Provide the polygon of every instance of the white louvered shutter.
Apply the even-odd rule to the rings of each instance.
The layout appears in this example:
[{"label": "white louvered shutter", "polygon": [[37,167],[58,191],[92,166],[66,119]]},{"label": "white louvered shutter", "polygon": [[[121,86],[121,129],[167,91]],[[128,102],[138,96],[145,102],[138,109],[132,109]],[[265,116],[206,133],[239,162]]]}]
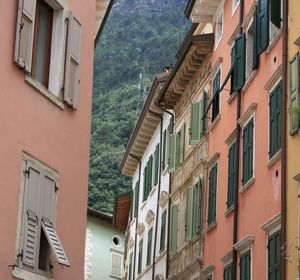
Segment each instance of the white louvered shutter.
[{"label": "white louvered shutter", "polygon": [[116,277],[121,277],[121,257],[122,259],[121,255],[113,253],[112,254],[112,267],[111,274]]},{"label": "white louvered shutter", "polygon": [[34,38],[34,31],[36,8],[36,0],[19,0],[18,9],[17,19],[16,36],[15,45],[14,60],[20,67],[25,69],[25,71],[31,73],[32,63],[33,44]]},{"label": "white louvered shutter", "polygon": [[82,26],[79,20],[75,17],[72,12],[69,17],[68,34],[67,40],[66,63],[65,75],[64,94],[64,100],[68,105],[72,106],[77,109],[78,105],[79,83],[80,81],[79,76],[80,60],[81,52],[82,30]]}]

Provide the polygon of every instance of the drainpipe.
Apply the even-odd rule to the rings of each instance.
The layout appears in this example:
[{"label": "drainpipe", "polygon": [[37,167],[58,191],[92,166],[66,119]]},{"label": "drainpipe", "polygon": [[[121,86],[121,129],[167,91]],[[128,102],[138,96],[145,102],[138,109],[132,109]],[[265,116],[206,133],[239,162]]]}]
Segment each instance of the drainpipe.
[{"label": "drainpipe", "polygon": [[[133,280],[135,280],[135,276],[136,260],[137,241],[137,235],[138,219],[138,212],[137,212],[135,228],[135,237],[134,248],[134,252],[133,269]],[[138,177],[139,185],[140,187],[141,171],[141,160],[136,156],[130,153],[129,156],[130,156],[137,161],[138,161],[139,165],[139,172]],[[139,193],[140,195],[140,192]],[[139,202],[139,199],[138,200]]]},{"label": "drainpipe", "polygon": [[[236,179],[235,177],[236,182],[235,183],[236,187],[234,191],[234,210],[233,233],[233,245],[239,242],[238,241],[238,210],[239,202],[238,204],[239,184],[239,178],[240,174],[239,170],[240,162],[240,137],[241,129],[240,125],[238,121],[240,119],[241,115],[241,96],[242,90],[240,89],[237,93],[237,111],[236,120],[237,118],[236,127],[236,135],[237,133],[236,139],[237,151],[235,161]],[[232,266],[233,274],[232,272],[233,280],[237,280],[237,252],[235,248],[233,246],[232,251]],[[240,0],[240,7],[239,30],[239,34],[242,34],[242,26],[244,15],[244,0]]]},{"label": "drainpipe", "polygon": [[[288,53],[288,1],[284,0],[283,3],[283,50],[282,63],[283,67],[282,74],[283,77],[282,82],[282,94],[281,98],[282,110],[282,117],[281,121],[282,125],[281,133],[282,137],[282,142],[281,173],[281,249],[284,253],[286,245],[286,203],[287,199],[286,194],[286,177],[287,169],[286,171],[287,161],[286,157],[287,153],[287,127],[286,120],[287,112],[286,107],[287,103],[286,99],[287,91],[287,75]],[[286,264],[285,255],[282,252],[280,262],[281,270],[280,268],[281,275],[281,279],[285,279],[286,275]]]},{"label": "drainpipe", "polygon": [[155,264],[156,252],[157,239],[158,225],[159,205],[160,194],[161,182],[161,172],[162,174],[161,166],[162,148],[162,144],[163,124],[163,117],[160,115],[150,110],[147,111],[160,119],[160,140],[159,159],[160,157],[159,168],[158,186],[157,193],[158,191],[157,198],[156,217],[155,224],[154,243],[154,248],[152,260],[152,280],[156,279],[155,278],[155,268],[156,262]]},{"label": "drainpipe", "polygon": [[[167,237],[166,256],[166,278],[164,279],[168,279],[169,275],[169,252],[170,242],[169,238],[170,234],[170,216],[171,200],[170,196],[171,190],[171,179],[172,177],[170,172],[169,174],[169,190],[168,207],[168,211],[167,216],[168,214],[167,225]],[[172,131],[173,133],[174,126],[174,122],[175,118],[174,114],[160,106],[156,100],[155,103],[156,107],[160,109],[171,116],[171,125]]]}]

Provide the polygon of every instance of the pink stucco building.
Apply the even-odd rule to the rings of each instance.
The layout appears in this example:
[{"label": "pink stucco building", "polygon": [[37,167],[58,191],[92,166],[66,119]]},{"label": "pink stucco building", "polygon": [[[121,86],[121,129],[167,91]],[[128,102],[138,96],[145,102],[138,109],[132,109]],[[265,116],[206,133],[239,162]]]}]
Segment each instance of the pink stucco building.
[{"label": "pink stucco building", "polygon": [[84,254],[86,219],[88,170],[92,90],[94,41],[99,35],[111,4],[106,0],[88,0],[84,1],[60,0],[15,0],[0,2],[0,32],[3,36],[0,49],[0,126],[1,130],[0,153],[0,245],[0,279],[26,279],[45,280],[49,279],[74,280],[82,280],[84,273]]}]

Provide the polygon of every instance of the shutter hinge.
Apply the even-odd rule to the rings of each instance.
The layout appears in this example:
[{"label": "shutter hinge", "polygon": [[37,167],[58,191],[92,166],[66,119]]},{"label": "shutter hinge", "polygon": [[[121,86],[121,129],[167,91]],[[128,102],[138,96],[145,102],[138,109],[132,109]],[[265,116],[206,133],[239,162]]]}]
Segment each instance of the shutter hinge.
[{"label": "shutter hinge", "polygon": [[57,185],[57,183],[55,183],[55,194],[59,189]]},{"label": "shutter hinge", "polygon": [[23,257],[23,250],[22,248],[21,252],[18,253],[17,258],[21,258],[22,261]]},{"label": "shutter hinge", "polygon": [[26,174],[29,179],[30,173],[30,168],[29,168],[25,170],[24,169],[24,174]]},{"label": "shutter hinge", "polygon": [[21,33],[24,26],[24,22],[21,22],[20,25],[19,33]]}]

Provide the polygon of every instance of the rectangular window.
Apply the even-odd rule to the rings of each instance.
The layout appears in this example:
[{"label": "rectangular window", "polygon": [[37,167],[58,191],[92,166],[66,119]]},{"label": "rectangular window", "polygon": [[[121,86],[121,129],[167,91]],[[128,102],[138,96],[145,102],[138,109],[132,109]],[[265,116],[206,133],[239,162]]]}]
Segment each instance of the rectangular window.
[{"label": "rectangular window", "polygon": [[199,234],[201,230],[202,212],[202,181],[200,177],[198,183],[194,185],[193,190],[193,215],[192,234],[192,238],[193,238],[198,234]]},{"label": "rectangular window", "polygon": [[233,14],[235,12],[240,2],[240,0],[232,0],[232,8]]},{"label": "rectangular window", "polygon": [[147,200],[148,197],[152,189],[153,176],[153,155],[151,155],[144,169],[144,186],[143,201]]},{"label": "rectangular window", "polygon": [[240,256],[240,280],[251,280],[251,252],[250,250]]},{"label": "rectangular window", "polygon": [[223,9],[222,12],[218,15],[215,26],[215,44],[216,48],[218,46],[223,34]]},{"label": "rectangular window", "polygon": [[138,273],[139,275],[142,271],[142,265],[143,249],[143,240],[142,238],[139,242],[138,253]]},{"label": "rectangular window", "polygon": [[152,250],[152,242],[153,228],[150,228],[148,232],[147,248],[147,257],[146,264],[147,266],[151,264]]},{"label": "rectangular window", "polygon": [[170,230],[170,254],[171,256],[176,254],[177,253],[177,249],[178,231],[178,215],[179,210],[178,205],[172,205],[171,208],[171,223]]},{"label": "rectangular window", "polygon": [[111,273],[112,276],[120,278],[122,277],[122,255],[113,252],[111,253],[112,258]]},{"label": "rectangular window", "polygon": [[192,239],[192,235],[193,211],[193,187],[189,187],[186,192],[186,198],[185,217],[185,240],[188,241]]},{"label": "rectangular window", "polygon": [[209,192],[208,211],[208,225],[211,225],[216,219],[216,199],[217,181],[217,164],[216,164],[211,168],[209,176]]},{"label": "rectangular window", "polygon": [[227,202],[227,209],[231,207],[234,203],[234,194],[236,187],[237,178],[236,177],[236,168],[235,163],[236,165],[237,146],[236,142],[235,142],[229,147],[228,164],[228,183]]},{"label": "rectangular window", "polygon": [[280,237],[280,233],[279,231],[269,236],[268,241],[268,280],[275,280],[280,279],[280,258],[281,252]]},{"label": "rectangular window", "polygon": [[161,217],[161,227],[160,244],[160,252],[163,252],[165,250],[165,246],[166,230],[166,210],[164,210]]},{"label": "rectangular window", "polygon": [[228,265],[224,268],[223,276],[223,280],[231,280],[232,278],[232,265],[230,264]]},{"label": "rectangular window", "polygon": [[282,111],[281,104],[282,86],[281,81],[276,87],[270,94],[269,101],[269,152],[269,156],[270,158],[276,154],[276,152],[280,150],[281,146],[281,109]]},{"label": "rectangular window", "polygon": [[215,119],[219,114],[220,110],[220,75],[221,75],[220,68],[214,78],[213,83],[213,94],[212,111],[212,123]]},{"label": "rectangular window", "polygon": [[243,185],[249,181],[253,176],[253,136],[254,122],[253,117],[243,129],[243,158],[242,181]]},{"label": "rectangular window", "polygon": [[132,280],[132,265],[133,259],[132,254],[131,252],[129,259],[128,274],[128,280]]},{"label": "rectangular window", "polygon": [[254,21],[252,21],[248,27],[246,31],[246,63],[245,80],[248,80],[253,70],[254,60],[254,42],[253,38],[254,34]]},{"label": "rectangular window", "polygon": [[167,158],[166,159],[167,151],[167,129],[165,129],[163,133],[163,143],[162,147],[163,145],[162,156],[162,171],[164,171],[166,166]]},{"label": "rectangular window", "polygon": [[243,33],[235,39],[235,42],[234,47],[232,52],[233,58],[233,72],[232,91],[234,92],[241,89],[244,85],[245,81],[246,55],[246,37],[244,33]]},{"label": "rectangular window", "polygon": [[270,18],[269,27],[269,36],[271,42],[273,38],[274,38],[280,28],[281,28],[282,24],[282,0],[270,0],[269,3],[269,20]]},{"label": "rectangular window", "polygon": [[160,160],[159,155],[160,147],[159,142],[156,146],[154,157],[155,158],[154,165],[154,185],[155,187],[158,183],[159,173]]}]

